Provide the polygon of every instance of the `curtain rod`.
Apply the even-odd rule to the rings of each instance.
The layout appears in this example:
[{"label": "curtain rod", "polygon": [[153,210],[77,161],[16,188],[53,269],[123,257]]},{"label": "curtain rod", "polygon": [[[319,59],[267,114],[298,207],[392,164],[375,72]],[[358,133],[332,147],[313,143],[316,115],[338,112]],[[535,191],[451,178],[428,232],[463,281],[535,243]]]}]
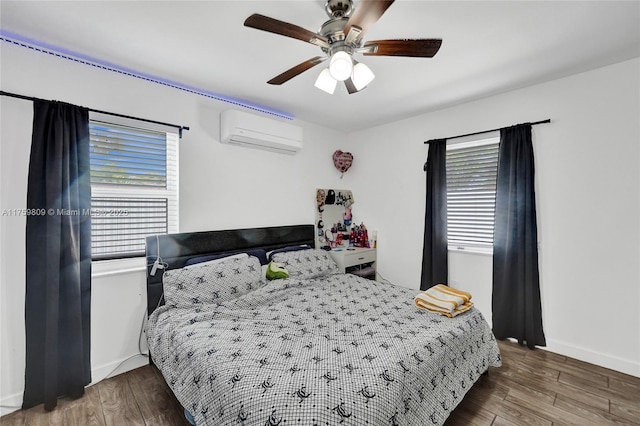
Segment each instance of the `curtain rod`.
[{"label": "curtain rod", "polygon": [[[105,111],[89,108],[84,107],[89,111],[118,117],[122,118],[131,119],[144,122],[156,124],[177,128],[179,132],[179,137],[182,138],[182,131],[191,129],[187,126],[180,125],[157,121],[148,119],[131,116]],[[39,98],[22,95],[3,91],[0,91],[0,95],[12,97],[25,100],[36,101],[46,101],[46,100]]]},{"label": "curtain rod", "polygon": [[[497,129],[486,130],[460,135],[445,138],[441,138],[447,140],[460,138],[470,136],[480,135],[480,134],[493,132],[501,130],[503,128],[495,128]],[[552,121],[549,119],[545,119],[547,120],[543,120],[529,123],[521,123],[524,124],[528,124],[533,125],[549,123]],[[439,139],[432,139],[430,140],[423,142],[426,144]]]}]

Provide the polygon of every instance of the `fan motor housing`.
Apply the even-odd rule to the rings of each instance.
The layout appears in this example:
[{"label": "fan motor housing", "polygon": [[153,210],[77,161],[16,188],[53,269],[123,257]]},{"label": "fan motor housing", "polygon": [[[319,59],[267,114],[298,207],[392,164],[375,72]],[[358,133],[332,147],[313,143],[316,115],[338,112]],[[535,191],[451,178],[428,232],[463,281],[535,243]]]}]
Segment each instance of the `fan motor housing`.
[{"label": "fan motor housing", "polygon": [[327,0],[325,5],[325,9],[330,18],[338,18],[345,17],[349,16],[352,10],[352,0]]},{"label": "fan motor housing", "polygon": [[330,44],[335,42],[345,40],[345,35],[343,31],[348,21],[348,17],[341,17],[343,18],[332,19],[324,23],[321,28],[318,34],[320,34],[328,39]]}]

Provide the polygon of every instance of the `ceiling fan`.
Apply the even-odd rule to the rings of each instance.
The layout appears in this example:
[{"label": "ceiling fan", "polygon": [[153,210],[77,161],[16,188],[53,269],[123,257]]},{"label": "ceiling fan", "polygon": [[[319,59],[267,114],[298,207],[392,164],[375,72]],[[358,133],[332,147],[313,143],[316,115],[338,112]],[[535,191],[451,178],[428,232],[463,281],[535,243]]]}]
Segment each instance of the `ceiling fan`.
[{"label": "ceiling fan", "polygon": [[438,51],[442,43],[442,39],[394,39],[369,41],[363,42],[363,37],[368,29],[379,19],[395,0],[360,0],[354,10],[352,0],[326,0],[325,9],[330,19],[323,24],[317,34],[296,25],[258,14],[251,15],[244,22],[245,26],[297,39],[320,47],[325,55],[314,57],[291,68],[268,81],[269,84],[280,85],[330,58],[330,66],[321,72],[315,84],[319,88],[329,93],[333,93],[338,81],[344,81],[349,94],[355,93],[366,87],[375,77],[373,73],[366,65],[355,60],[353,56],[356,52],[368,56],[433,57]]}]

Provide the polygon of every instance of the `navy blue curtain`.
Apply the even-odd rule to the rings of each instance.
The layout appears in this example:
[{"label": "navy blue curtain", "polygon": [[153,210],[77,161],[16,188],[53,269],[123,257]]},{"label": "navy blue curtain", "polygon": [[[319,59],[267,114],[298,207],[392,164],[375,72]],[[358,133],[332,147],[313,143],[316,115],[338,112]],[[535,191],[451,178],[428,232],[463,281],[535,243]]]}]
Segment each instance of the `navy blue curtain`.
[{"label": "navy blue curtain", "polygon": [[26,302],[25,306],[26,354],[25,387],[22,405],[25,409],[43,403],[46,410],[55,408],[58,396],[78,397],[83,395],[85,386],[91,382],[90,342],[91,255],[90,242],[91,224],[90,220],[91,194],[90,182],[88,109],[63,103],[35,100],[34,105],[34,117],[27,192],[27,208],[43,214],[27,216],[26,235]]},{"label": "navy blue curtain", "polygon": [[446,174],[446,139],[430,140],[427,161],[425,166],[426,176],[426,204],[421,283],[420,290],[425,290],[439,283],[448,284],[448,250],[447,227],[447,197]]},{"label": "navy blue curtain", "polygon": [[542,324],[538,261],[536,210],[534,184],[535,167],[530,124],[523,124],[501,130],[497,182],[493,258],[493,288],[492,303],[493,331],[497,339],[516,338],[520,344],[526,343],[529,348],[546,345]]}]

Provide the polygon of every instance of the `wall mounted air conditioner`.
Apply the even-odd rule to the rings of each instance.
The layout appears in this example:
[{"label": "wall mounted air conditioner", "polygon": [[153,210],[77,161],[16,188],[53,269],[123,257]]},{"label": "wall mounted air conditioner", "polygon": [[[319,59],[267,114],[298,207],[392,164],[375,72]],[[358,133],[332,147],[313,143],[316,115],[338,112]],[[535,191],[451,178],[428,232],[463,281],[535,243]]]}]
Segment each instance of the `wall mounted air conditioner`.
[{"label": "wall mounted air conditioner", "polygon": [[226,110],[220,114],[220,142],[224,143],[288,154],[294,154],[302,148],[303,133],[302,127],[238,110]]}]

